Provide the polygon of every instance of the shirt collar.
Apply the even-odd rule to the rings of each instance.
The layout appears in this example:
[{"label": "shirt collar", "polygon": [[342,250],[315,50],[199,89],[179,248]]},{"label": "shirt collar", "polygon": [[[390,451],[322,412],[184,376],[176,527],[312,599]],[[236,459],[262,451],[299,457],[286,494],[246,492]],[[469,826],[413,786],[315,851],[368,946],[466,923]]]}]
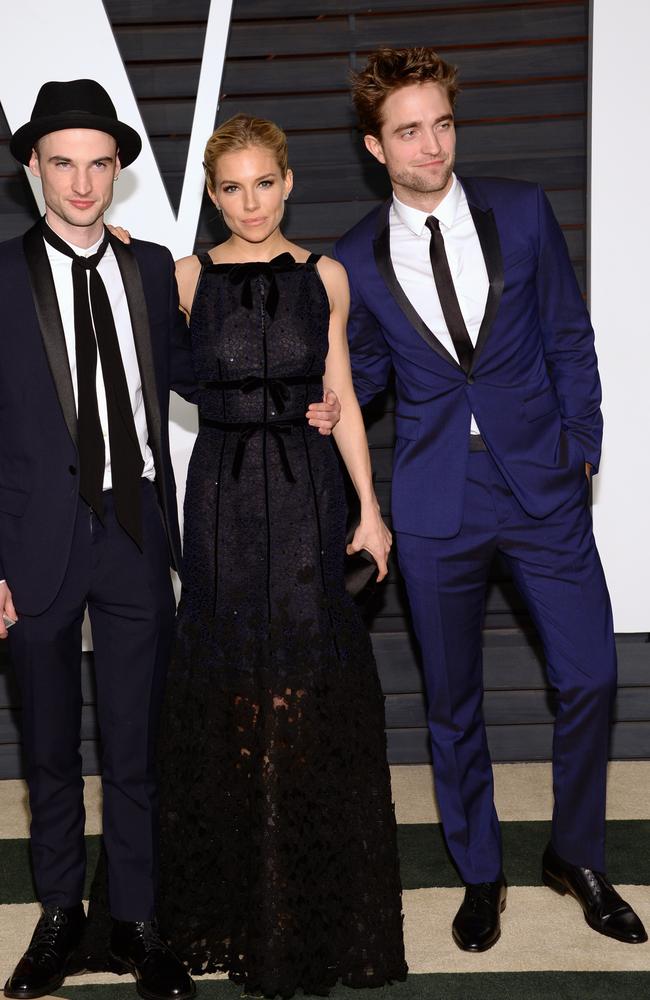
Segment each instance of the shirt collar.
[{"label": "shirt collar", "polygon": [[[436,208],[434,212],[425,212],[402,203],[393,193],[393,205],[397,218],[416,236],[420,237],[425,233],[426,221],[433,214],[439,221],[443,232],[452,227],[456,220],[462,196],[462,189],[455,174],[452,174],[452,185],[449,191]],[[426,230],[427,238],[430,232]]]},{"label": "shirt collar", "polygon": [[[98,250],[104,239],[104,232],[96,243],[87,248],[81,248],[66,240],[60,237],[70,248],[77,256],[86,257],[92,256]],[[69,260],[66,256],[59,251],[46,241],[45,244],[47,251],[65,258]]]}]

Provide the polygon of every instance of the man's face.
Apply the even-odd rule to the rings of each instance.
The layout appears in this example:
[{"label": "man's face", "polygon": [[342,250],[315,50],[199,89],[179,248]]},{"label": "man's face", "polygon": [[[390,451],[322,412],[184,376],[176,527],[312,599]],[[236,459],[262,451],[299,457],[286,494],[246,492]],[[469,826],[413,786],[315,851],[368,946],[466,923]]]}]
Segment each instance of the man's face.
[{"label": "man's face", "polygon": [[406,86],[391,93],[382,106],[383,121],[380,138],[365,135],[365,143],[370,152],[387,167],[397,198],[414,207],[433,208],[451,187],[455,153],[455,133],[453,112],[445,90],[438,83],[428,82]]},{"label": "man's face", "polygon": [[49,221],[59,222],[59,227],[89,228],[99,221],[112,201],[114,181],[120,170],[115,139],[106,133],[89,129],[67,129],[45,135],[38,141],[38,152],[33,151],[29,166],[31,173],[40,178]]}]

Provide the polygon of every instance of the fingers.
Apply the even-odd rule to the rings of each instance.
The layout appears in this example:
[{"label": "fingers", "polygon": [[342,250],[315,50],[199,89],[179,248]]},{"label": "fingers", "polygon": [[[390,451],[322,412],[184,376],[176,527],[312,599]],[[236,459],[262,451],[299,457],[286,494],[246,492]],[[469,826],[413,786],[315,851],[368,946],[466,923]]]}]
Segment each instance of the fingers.
[{"label": "fingers", "polygon": [[318,429],[321,434],[326,435],[331,434],[333,428],[338,420],[338,413],[336,405],[322,402],[310,404],[305,415],[310,426]]},{"label": "fingers", "polygon": [[10,592],[6,584],[0,584],[0,640],[6,639],[8,634],[8,628],[4,621],[4,616],[12,622],[17,621],[17,616]]},{"label": "fingers", "polygon": [[391,545],[391,536],[386,528],[385,533],[378,541],[357,537],[356,533],[352,540],[346,547],[346,551],[347,555],[353,555],[363,550],[367,551],[371,555],[378,567],[378,573],[377,582],[383,581],[388,574],[388,565],[387,561]]},{"label": "fingers", "polygon": [[120,226],[114,226],[107,223],[107,227],[113,236],[114,235],[124,243],[128,245],[131,241],[131,236],[129,231]]}]

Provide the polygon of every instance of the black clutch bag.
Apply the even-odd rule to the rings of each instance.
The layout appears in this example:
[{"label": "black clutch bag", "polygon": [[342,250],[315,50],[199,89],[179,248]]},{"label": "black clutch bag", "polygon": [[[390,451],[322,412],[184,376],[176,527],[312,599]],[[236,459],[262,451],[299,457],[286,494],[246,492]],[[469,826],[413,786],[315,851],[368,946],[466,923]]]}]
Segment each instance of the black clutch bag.
[{"label": "black clutch bag", "polygon": [[[369,551],[364,549],[351,555],[345,554],[344,577],[346,590],[357,602],[362,603],[370,597],[374,590],[377,582],[378,568],[376,561]],[[356,494],[348,483],[347,495],[348,511],[346,538],[346,546],[352,541],[355,532],[360,522],[360,505]]]},{"label": "black clutch bag", "polygon": [[[378,568],[374,558],[368,550],[361,550],[351,555],[345,555],[344,571],[345,587],[348,593],[357,600],[364,600],[371,596],[377,582]],[[354,534],[356,524],[346,537],[346,545],[350,542]]]}]

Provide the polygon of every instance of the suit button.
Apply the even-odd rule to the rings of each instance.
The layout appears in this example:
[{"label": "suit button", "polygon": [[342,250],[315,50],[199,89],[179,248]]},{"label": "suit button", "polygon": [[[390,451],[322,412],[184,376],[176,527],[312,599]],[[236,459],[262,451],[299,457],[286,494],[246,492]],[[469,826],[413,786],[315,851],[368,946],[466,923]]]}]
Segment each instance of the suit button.
[{"label": "suit button", "polygon": [[470,375],[468,375],[467,378],[467,384],[472,385],[474,384],[475,380],[474,376]]},{"label": "suit button", "polygon": [[69,473],[73,476],[77,474],[77,470],[76,466],[70,464],[69,469]]}]

